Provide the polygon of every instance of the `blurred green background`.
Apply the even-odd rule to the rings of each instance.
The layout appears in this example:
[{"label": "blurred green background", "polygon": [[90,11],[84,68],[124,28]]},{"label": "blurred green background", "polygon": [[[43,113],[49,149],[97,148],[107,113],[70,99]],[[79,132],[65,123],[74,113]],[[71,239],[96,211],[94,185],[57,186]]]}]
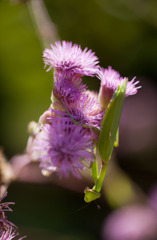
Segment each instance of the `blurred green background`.
[{"label": "blurred green background", "polygon": [[[106,67],[110,65],[120,72],[122,76],[137,77],[143,87],[137,96],[133,96],[126,100],[122,117],[120,135],[120,148],[116,151],[117,163],[145,194],[157,180],[157,170],[156,155],[157,139],[156,135],[157,125],[156,89],[157,69],[157,2],[153,0],[146,1],[134,0],[130,1],[124,0],[74,0],[45,0],[45,5],[50,17],[55,25],[58,35],[60,39],[74,42],[93,50],[100,59],[100,65]],[[32,13],[38,9],[32,9],[32,1],[16,1],[0,0],[0,102],[1,106],[0,131],[0,144],[4,149],[5,154],[9,160],[14,155],[24,152],[28,137],[27,130],[28,122],[32,120],[38,121],[41,114],[49,107],[53,81],[52,71],[47,73],[44,69],[42,54],[45,45],[42,44],[45,39],[41,36]],[[28,235],[28,239],[34,240],[38,239],[101,239],[101,229],[102,221],[112,208],[112,204],[103,197],[100,201],[101,210],[94,203],[78,211],[83,205],[83,194],[76,193],[53,185],[28,184],[24,183],[14,183],[9,186],[9,200],[17,202],[14,208],[14,216],[10,216],[17,225],[22,226],[22,233]],[[99,80],[86,78],[85,81],[92,90],[98,91],[99,85]]]}]

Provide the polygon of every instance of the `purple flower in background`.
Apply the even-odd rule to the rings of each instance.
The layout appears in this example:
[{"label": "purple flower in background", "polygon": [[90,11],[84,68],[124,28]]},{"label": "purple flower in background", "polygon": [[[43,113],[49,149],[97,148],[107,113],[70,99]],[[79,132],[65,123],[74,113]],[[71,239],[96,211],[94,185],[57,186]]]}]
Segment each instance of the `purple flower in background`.
[{"label": "purple flower in background", "polygon": [[14,224],[7,220],[6,213],[6,212],[11,211],[12,213],[12,209],[9,206],[9,205],[14,204],[16,203],[12,202],[6,202],[2,203],[2,201],[7,195],[7,191],[0,199],[0,235],[4,229],[7,229],[11,227],[16,228],[17,228]]},{"label": "purple flower in background", "polygon": [[98,65],[98,59],[95,55],[95,53],[90,50],[86,48],[82,51],[81,47],[78,45],[71,42],[61,41],[63,42],[56,42],[55,45],[51,45],[51,49],[45,49],[43,53],[43,57],[45,65],[45,66],[49,65],[49,69],[47,70],[48,72],[51,68],[55,68],[56,70],[63,71],[67,73],[83,75],[92,76],[97,72],[98,68],[97,63]]},{"label": "purple flower in background", "polygon": [[85,129],[80,126],[74,124],[70,121],[65,120],[62,118],[59,119],[53,118],[52,125],[46,124],[43,127],[40,133],[36,137],[35,143],[36,145],[35,149],[39,152],[40,168],[44,170],[47,170],[51,172],[55,172],[57,171],[60,176],[68,177],[70,171],[74,175],[78,177],[80,176],[80,171],[84,168],[85,164],[88,164],[94,160],[93,150],[93,146],[90,137],[90,135],[86,134]]},{"label": "purple flower in background", "polygon": [[[118,86],[118,85],[122,85],[126,79],[126,77],[124,78],[120,76],[120,74],[109,66],[107,69],[101,68],[98,74],[98,77],[101,81],[101,85],[99,95],[99,100],[102,105],[106,105],[104,107],[106,108],[112,97]],[[135,82],[135,78],[133,78],[130,82],[129,80],[127,84],[125,96],[133,95],[137,93],[138,89],[142,87],[140,86],[135,86],[140,82],[138,81]]]},{"label": "purple flower in background", "polygon": [[153,210],[156,211],[156,215],[157,213],[157,185],[154,185],[151,189],[149,194],[148,203],[150,206],[150,208],[151,206]]},{"label": "purple flower in background", "polygon": [[76,76],[70,76],[67,74],[60,72],[59,74],[58,72],[58,77],[56,81],[54,83],[54,88],[53,92],[54,96],[58,98],[59,99],[64,101],[66,99],[67,102],[70,103],[75,101],[79,99],[80,99],[82,93],[86,90],[87,86],[86,85],[82,83],[82,79],[78,78],[77,80],[75,77]]},{"label": "purple flower in background", "polygon": [[[0,236],[0,240],[11,240],[19,235],[19,233],[15,231],[12,231],[12,228],[11,228],[7,230],[2,232],[2,235]],[[27,237],[25,236],[20,238],[17,240],[21,240]]]},{"label": "purple flower in background", "polygon": [[154,212],[149,206],[141,205],[133,205],[135,206],[124,207],[114,212],[110,215],[109,216],[105,222],[103,227],[103,231],[102,235],[104,240],[156,240],[157,238],[157,216]]}]

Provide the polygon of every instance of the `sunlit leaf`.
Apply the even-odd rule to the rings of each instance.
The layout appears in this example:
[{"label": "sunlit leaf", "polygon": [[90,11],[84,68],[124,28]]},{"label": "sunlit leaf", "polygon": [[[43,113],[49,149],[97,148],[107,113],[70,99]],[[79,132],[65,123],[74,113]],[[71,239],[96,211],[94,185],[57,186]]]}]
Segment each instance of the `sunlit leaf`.
[{"label": "sunlit leaf", "polygon": [[116,92],[111,101],[107,109],[103,119],[102,125],[102,129],[99,140],[99,152],[102,159],[102,160],[106,162],[107,161],[110,159],[113,149],[115,140],[116,140],[116,135],[118,130],[119,124],[120,119],[123,105],[125,94],[127,82],[127,80],[126,80],[123,85],[118,87]]}]

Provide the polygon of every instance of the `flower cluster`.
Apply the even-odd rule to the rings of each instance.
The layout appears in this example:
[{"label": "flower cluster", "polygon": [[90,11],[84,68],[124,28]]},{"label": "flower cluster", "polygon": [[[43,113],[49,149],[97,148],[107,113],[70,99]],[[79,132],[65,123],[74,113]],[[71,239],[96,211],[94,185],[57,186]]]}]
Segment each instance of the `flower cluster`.
[{"label": "flower cluster", "polygon": [[50,171],[51,172],[56,172],[61,176],[67,177],[70,173],[78,177],[80,176],[80,171],[86,166],[90,166],[90,163],[94,161],[94,156],[93,152],[94,146],[94,142],[97,138],[97,133],[92,129],[95,128],[100,129],[100,127],[103,115],[103,109],[95,97],[93,97],[87,92],[87,87],[83,82],[81,77],[85,75],[88,76],[94,76],[98,71],[98,59],[92,51],[85,48],[83,52],[80,46],[64,41],[62,42],[57,42],[54,46],[51,45],[52,50],[46,49],[43,54],[45,66],[50,65],[49,70],[54,67],[54,87],[51,99],[52,99],[52,104],[48,111],[46,111],[40,119],[41,126],[40,131],[36,136],[35,143],[35,148],[39,154],[40,164],[41,169]]},{"label": "flower cluster", "polygon": [[[13,210],[8,206],[15,203],[13,202],[3,202],[2,204],[2,200],[7,196],[7,191],[0,199],[0,240],[10,240],[14,238],[20,234],[15,230],[17,229],[16,225],[15,225],[11,222],[7,220],[6,212],[11,211]],[[26,237],[23,237],[18,240],[21,240]]]},{"label": "flower cluster", "polygon": [[[110,68],[106,69],[100,68],[98,60],[94,52],[86,48],[83,50],[76,44],[73,45],[71,42],[62,41],[64,42],[56,42],[55,45],[51,45],[51,49],[45,49],[43,55],[45,66],[49,66],[48,71],[52,68],[54,69],[54,87],[51,98],[52,102],[50,107],[39,119],[40,131],[36,134],[34,142],[34,148],[37,152],[38,157],[40,161],[40,167],[43,171],[56,172],[61,176],[67,177],[70,173],[78,177],[85,166],[89,166],[94,160],[94,150],[95,144],[98,140],[101,129],[101,125],[105,110],[113,95],[119,85],[124,82],[125,78],[121,78],[119,74]],[[82,79],[83,76],[98,77],[101,81],[101,87],[98,95],[88,90]],[[126,95],[131,95],[136,93],[139,87],[135,87],[138,82],[130,81],[132,82],[128,82]]]}]

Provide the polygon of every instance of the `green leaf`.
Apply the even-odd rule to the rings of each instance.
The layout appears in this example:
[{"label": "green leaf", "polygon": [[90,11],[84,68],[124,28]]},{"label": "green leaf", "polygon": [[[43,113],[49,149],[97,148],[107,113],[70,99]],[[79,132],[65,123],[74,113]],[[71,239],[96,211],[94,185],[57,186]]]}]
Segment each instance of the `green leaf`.
[{"label": "green leaf", "polygon": [[99,152],[101,157],[104,162],[108,161],[110,158],[114,147],[114,143],[116,139],[116,135],[118,130],[121,114],[124,100],[125,96],[126,87],[127,83],[127,78],[126,80],[122,86],[118,86],[117,90],[108,106],[102,122],[102,130],[100,134],[99,143]]}]

